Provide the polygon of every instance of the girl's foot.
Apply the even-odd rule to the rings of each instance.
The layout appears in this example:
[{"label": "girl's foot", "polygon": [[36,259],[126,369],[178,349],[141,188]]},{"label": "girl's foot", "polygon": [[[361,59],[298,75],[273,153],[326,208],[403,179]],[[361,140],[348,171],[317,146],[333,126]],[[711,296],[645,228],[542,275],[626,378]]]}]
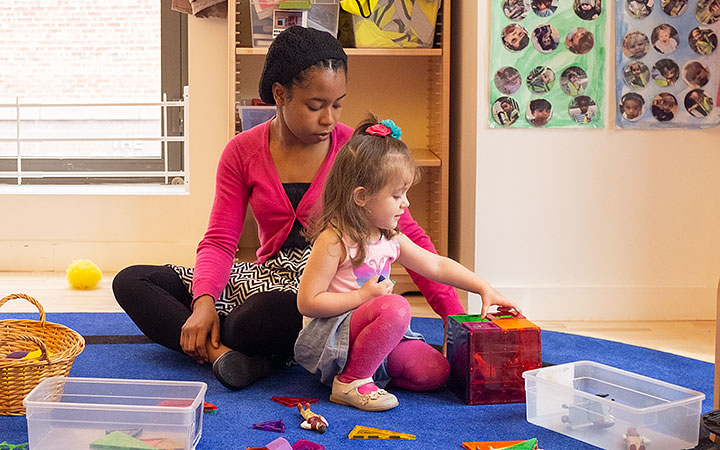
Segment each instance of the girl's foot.
[{"label": "girl's foot", "polygon": [[257,380],[269,374],[271,370],[271,362],[269,358],[261,356],[250,357],[240,352],[231,350],[220,356],[213,364],[213,372],[217,379],[227,388],[233,390],[237,390],[245,388]]},{"label": "girl's foot", "polygon": [[352,406],[359,409],[367,411],[384,411],[396,407],[399,403],[396,397],[383,389],[378,389],[365,394],[358,393],[358,388],[369,383],[373,383],[373,378],[358,379],[348,383],[343,383],[335,376],[332,387],[331,401],[339,404]]}]

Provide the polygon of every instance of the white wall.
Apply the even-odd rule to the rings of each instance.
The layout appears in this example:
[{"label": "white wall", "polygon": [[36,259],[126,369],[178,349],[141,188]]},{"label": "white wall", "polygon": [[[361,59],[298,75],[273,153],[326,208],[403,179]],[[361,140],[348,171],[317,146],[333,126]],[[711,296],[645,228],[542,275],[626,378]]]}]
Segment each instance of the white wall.
[{"label": "white wall", "polygon": [[218,158],[228,138],[228,86],[227,29],[225,20],[192,18],[188,19],[189,47],[189,79],[192,106],[190,110],[191,158],[191,194],[179,196],[1,195],[0,206],[3,214],[0,223],[0,270],[63,271],[73,259],[90,258],[105,271],[114,272],[132,263],[159,263],[172,262],[193,265],[196,246],[206,227],[214,189],[214,177]]},{"label": "white wall", "polygon": [[[517,300],[528,316],[537,320],[603,320],[714,319],[715,294],[720,268],[720,130],[615,130],[613,111],[607,111],[606,130],[539,129],[490,130],[488,126],[489,5],[478,10],[477,87],[477,141],[475,193],[475,270],[512,298]],[[479,296],[469,298],[470,310],[479,311]],[[609,63],[606,79],[611,80]],[[612,99],[609,85],[605,94]]]}]

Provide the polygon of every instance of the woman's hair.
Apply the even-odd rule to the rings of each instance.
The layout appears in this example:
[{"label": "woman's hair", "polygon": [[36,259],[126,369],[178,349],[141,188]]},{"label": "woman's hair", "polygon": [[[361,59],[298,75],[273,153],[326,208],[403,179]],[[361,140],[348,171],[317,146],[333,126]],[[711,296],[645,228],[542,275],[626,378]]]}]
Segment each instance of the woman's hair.
[{"label": "woman's hair", "polygon": [[[324,229],[332,227],[357,246],[357,253],[351,260],[354,266],[359,266],[365,259],[368,239],[372,225],[368,211],[354,201],[354,192],[357,187],[363,187],[368,199],[377,195],[394,180],[399,180],[410,186],[419,181],[420,171],[405,143],[389,135],[383,136],[368,134],[367,129],[380,123],[376,116],[370,114],[356,128],[351,138],[339,151],[326,179],[323,194],[322,213],[311,220],[311,224],[304,234],[309,241],[313,242]],[[390,238],[399,233],[397,229],[380,229],[384,237]]]},{"label": "woman's hair", "polygon": [[293,26],[280,33],[273,41],[268,50],[259,84],[259,94],[263,102],[274,105],[275,101],[272,92],[272,87],[276,82],[282,84],[288,91],[290,96],[293,87],[304,84],[309,77],[310,70],[314,68],[332,69],[336,72],[342,69],[347,74],[347,57],[339,41],[328,32],[297,26]]}]

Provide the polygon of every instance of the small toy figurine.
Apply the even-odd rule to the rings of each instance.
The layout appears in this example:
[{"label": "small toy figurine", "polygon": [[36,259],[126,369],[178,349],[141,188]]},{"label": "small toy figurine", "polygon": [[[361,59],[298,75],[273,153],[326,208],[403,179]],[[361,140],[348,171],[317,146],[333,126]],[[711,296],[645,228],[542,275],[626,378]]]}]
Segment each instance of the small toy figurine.
[{"label": "small toy figurine", "polygon": [[322,416],[311,411],[309,402],[304,404],[298,404],[297,407],[300,413],[305,420],[300,424],[301,428],[309,430],[315,430],[320,433],[324,433],[327,429],[328,423],[326,419]]},{"label": "small toy figurine", "polygon": [[626,434],[623,434],[623,437],[626,443],[627,450],[646,450],[646,444],[650,444],[650,440],[644,437],[639,434],[635,427],[629,427]]},{"label": "small toy figurine", "polygon": [[[562,407],[568,409],[568,415],[561,416],[562,423],[567,423],[569,429],[575,429],[589,427],[600,429],[611,427],[615,424],[615,419],[610,413],[610,406],[591,400],[585,400],[584,402],[571,405],[562,405]],[[601,393],[595,395],[601,398],[607,398],[608,394]],[[615,401],[611,397],[609,401]]]}]

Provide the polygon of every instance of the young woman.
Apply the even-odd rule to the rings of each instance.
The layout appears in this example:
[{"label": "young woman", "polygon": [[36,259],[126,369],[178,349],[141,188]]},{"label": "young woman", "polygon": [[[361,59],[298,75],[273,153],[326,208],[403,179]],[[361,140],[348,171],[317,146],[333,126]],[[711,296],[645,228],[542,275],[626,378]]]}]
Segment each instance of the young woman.
[{"label": "young woman", "polygon": [[[310,252],[310,245],[300,233],[319,198],[328,172],[338,151],[350,137],[353,129],[339,122],[346,95],[347,57],[339,42],[329,33],[293,26],[278,35],[268,50],[260,82],[260,98],[267,103],[277,105],[277,114],[272,120],[237,135],[227,145],[220,159],[217,172],[215,197],[206,233],[199,245],[194,269],[175,265],[155,266],[132,266],[121,271],[112,284],[117,301],[144,333],[161,345],[187,354],[200,363],[212,363],[214,373],[221,383],[232,390],[244,388],[292,356],[294,342],[302,326],[302,318],[297,309],[296,297],[299,280]],[[454,289],[411,274],[412,278],[438,314],[443,317],[464,312]],[[258,225],[260,244],[255,263],[233,262],[248,206],[252,207]],[[424,248],[434,251],[433,244],[407,212],[400,220],[402,230]]]}]

